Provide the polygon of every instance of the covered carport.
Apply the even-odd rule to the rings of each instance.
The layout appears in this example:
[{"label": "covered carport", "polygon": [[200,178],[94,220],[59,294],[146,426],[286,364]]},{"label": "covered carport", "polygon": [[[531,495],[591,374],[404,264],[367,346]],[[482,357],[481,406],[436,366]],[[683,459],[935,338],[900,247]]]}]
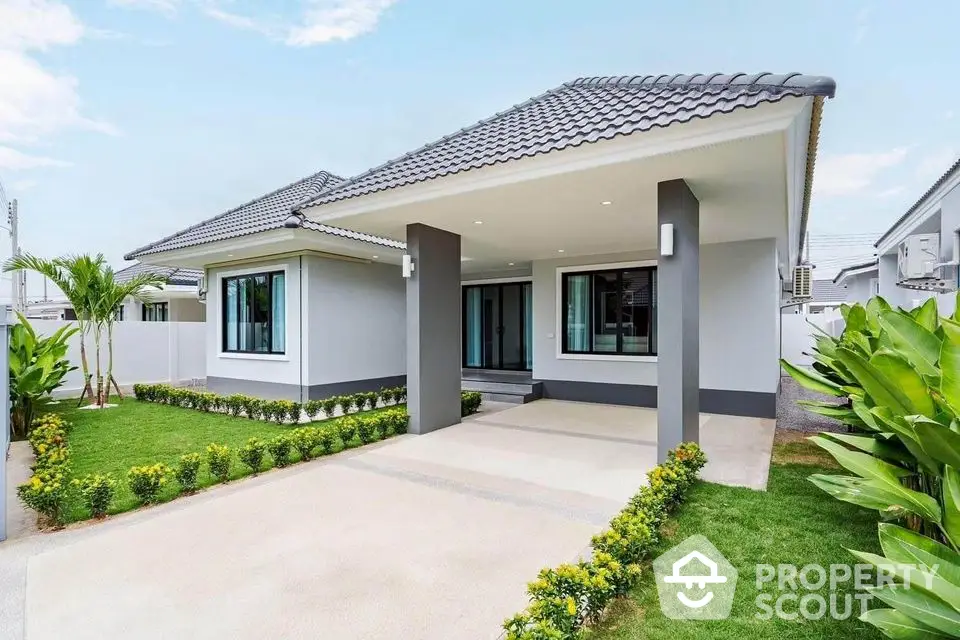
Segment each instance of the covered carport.
[{"label": "covered carport", "polygon": [[[642,254],[656,266],[656,351],[654,355],[610,358],[603,354],[573,355],[583,360],[618,360],[619,371],[647,384],[621,385],[619,402],[658,407],[658,458],[680,442],[698,440],[701,403],[711,402],[707,410],[744,415],[773,415],[777,399],[776,331],[781,289],[789,283],[802,246],[823,100],[835,92],[831,79],[797,74],[716,75],[589,78],[576,80],[353,178],[303,203],[297,211],[312,220],[407,241],[407,367],[412,433],[426,433],[459,422],[460,284],[465,274],[489,274],[563,258],[610,256],[610,262]],[[726,260],[739,302],[732,306],[721,292],[715,308],[701,316],[702,268],[702,246],[728,244]],[[761,316],[759,332],[731,330],[724,352],[700,337],[720,313],[729,321],[732,315]],[[724,378],[752,368],[764,379],[761,387],[724,387]],[[734,242],[768,242],[751,264],[734,264],[740,251]],[[534,340],[560,340],[562,309],[558,299],[551,312],[557,316],[556,332],[534,334]],[[580,380],[570,373],[564,381],[596,384],[592,374]],[[538,379],[538,361],[547,350],[539,350],[533,359],[533,376]],[[556,358],[571,358],[557,347]],[[742,277],[748,271],[761,279]]]}]

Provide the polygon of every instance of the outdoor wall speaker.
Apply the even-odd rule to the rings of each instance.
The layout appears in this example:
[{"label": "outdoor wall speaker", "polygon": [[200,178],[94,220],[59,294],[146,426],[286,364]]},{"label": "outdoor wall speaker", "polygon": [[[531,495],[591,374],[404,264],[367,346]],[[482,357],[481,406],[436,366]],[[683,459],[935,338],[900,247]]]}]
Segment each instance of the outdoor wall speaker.
[{"label": "outdoor wall speaker", "polygon": [[671,223],[666,223],[661,225],[660,232],[660,256],[672,256],[674,253],[674,225]]},{"label": "outdoor wall speaker", "polygon": [[404,278],[411,278],[415,269],[415,265],[412,258],[409,254],[404,254],[402,257],[402,274]]}]

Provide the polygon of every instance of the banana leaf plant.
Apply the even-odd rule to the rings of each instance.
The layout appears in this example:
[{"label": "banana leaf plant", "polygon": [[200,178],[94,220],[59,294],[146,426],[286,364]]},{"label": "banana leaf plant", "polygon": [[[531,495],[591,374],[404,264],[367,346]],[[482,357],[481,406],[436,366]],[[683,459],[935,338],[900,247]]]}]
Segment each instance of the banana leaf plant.
[{"label": "banana leaf plant", "polygon": [[[831,454],[850,475],[813,474],[809,480],[835,498],[878,511],[885,522],[878,529],[883,556],[853,551],[859,560],[894,572],[894,583],[870,589],[872,594],[889,607],[868,611],[862,618],[892,638],[960,638],[960,314],[960,298],[953,317],[940,317],[935,298],[912,310],[894,309],[879,296],[864,305],[843,306],[842,311],[846,325],[842,334],[835,338],[822,332],[815,337],[812,371],[781,361],[783,368],[804,388],[847,400],[846,406],[813,402],[804,403],[809,411],[836,418],[851,427],[854,433],[825,433],[810,439]],[[909,576],[901,566],[912,565]]]},{"label": "banana leaf plant", "polygon": [[31,427],[37,405],[63,384],[65,374],[76,369],[66,358],[69,339],[80,330],[72,325],[64,326],[48,337],[38,336],[26,318],[18,313],[19,323],[11,328],[9,343],[9,376],[12,432],[15,437],[25,437]]}]

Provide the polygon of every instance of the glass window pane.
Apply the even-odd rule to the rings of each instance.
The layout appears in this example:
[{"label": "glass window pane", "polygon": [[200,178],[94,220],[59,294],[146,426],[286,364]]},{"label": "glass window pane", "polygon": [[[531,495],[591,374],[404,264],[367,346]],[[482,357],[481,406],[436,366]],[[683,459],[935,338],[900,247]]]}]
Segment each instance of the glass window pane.
[{"label": "glass window pane", "polygon": [[622,330],[622,347],[623,353],[632,354],[647,354],[652,352],[650,331],[651,325],[652,300],[651,271],[645,269],[637,271],[624,271],[623,276],[622,310],[621,322]]},{"label": "glass window pane", "polygon": [[253,333],[252,350],[256,352],[269,352],[269,315],[271,302],[268,298],[267,276],[263,274],[251,277],[252,287],[252,329]]},{"label": "glass window pane", "polygon": [[586,275],[565,276],[567,309],[565,315],[566,351],[571,352],[586,352],[590,350],[588,331],[589,331],[590,295],[590,276]]},{"label": "glass window pane", "polygon": [[283,273],[273,274],[272,289],[272,304],[270,328],[272,332],[272,351],[276,353],[285,353],[285,276]]},{"label": "glass window pane", "polygon": [[465,287],[466,306],[465,313],[465,367],[481,367],[482,363],[483,311],[482,299],[483,289],[478,286]]},{"label": "glass window pane", "polygon": [[238,285],[236,279],[228,279],[226,282],[226,306],[225,325],[224,330],[226,338],[225,340],[226,350],[231,351],[237,350],[238,346],[237,342],[238,322]]},{"label": "glass window pane", "polygon": [[594,273],[592,277],[593,293],[592,317],[593,339],[593,352],[617,352],[617,318],[619,298],[619,292],[617,288],[617,272],[612,272]]},{"label": "glass window pane", "polygon": [[251,310],[252,286],[252,279],[247,277],[238,279],[239,293],[239,336],[238,349],[241,351],[251,351],[253,342]]}]

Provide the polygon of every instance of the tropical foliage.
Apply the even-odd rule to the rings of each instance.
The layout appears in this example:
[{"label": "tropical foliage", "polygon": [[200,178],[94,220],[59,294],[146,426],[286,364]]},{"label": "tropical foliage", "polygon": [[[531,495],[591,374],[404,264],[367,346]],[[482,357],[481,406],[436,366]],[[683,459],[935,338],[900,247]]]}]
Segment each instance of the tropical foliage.
[{"label": "tropical foliage", "polygon": [[[118,283],[103,254],[59,257],[51,260],[24,253],[5,263],[4,271],[27,270],[36,272],[46,277],[62,291],[75,311],[80,337],[80,350],[84,387],[81,399],[89,397],[101,406],[109,401],[110,385],[120,394],[119,386],[113,376],[113,328],[124,300],[130,298],[142,302],[149,300],[149,291],[162,287],[166,281],[162,277],[148,273],[137,274],[132,279]],[[95,395],[91,381],[94,376],[90,371],[86,348],[87,338],[92,335],[94,340],[95,373],[97,386]],[[105,379],[101,370],[101,350],[104,333],[107,339],[107,370]]]},{"label": "tropical foliage", "polygon": [[838,338],[822,333],[815,338],[813,371],[782,362],[783,368],[805,388],[844,399],[844,404],[803,402],[810,411],[838,419],[850,427],[852,433],[824,434],[811,438],[852,475],[813,475],[809,480],[837,499],[878,510],[886,522],[880,525],[879,536],[884,556],[853,551],[859,560],[894,574],[896,583],[877,586],[870,592],[888,607],[869,610],[862,618],[893,638],[960,638],[960,312],[941,318],[934,298],[913,310],[894,309],[879,296],[865,305],[843,306],[845,329]]},{"label": "tropical foliage", "polygon": [[9,347],[9,373],[11,420],[12,431],[15,437],[25,437],[32,424],[37,404],[62,385],[65,375],[77,367],[71,367],[66,357],[69,338],[80,330],[70,325],[61,328],[48,337],[38,336],[26,318],[18,313],[19,323],[11,327]]}]

